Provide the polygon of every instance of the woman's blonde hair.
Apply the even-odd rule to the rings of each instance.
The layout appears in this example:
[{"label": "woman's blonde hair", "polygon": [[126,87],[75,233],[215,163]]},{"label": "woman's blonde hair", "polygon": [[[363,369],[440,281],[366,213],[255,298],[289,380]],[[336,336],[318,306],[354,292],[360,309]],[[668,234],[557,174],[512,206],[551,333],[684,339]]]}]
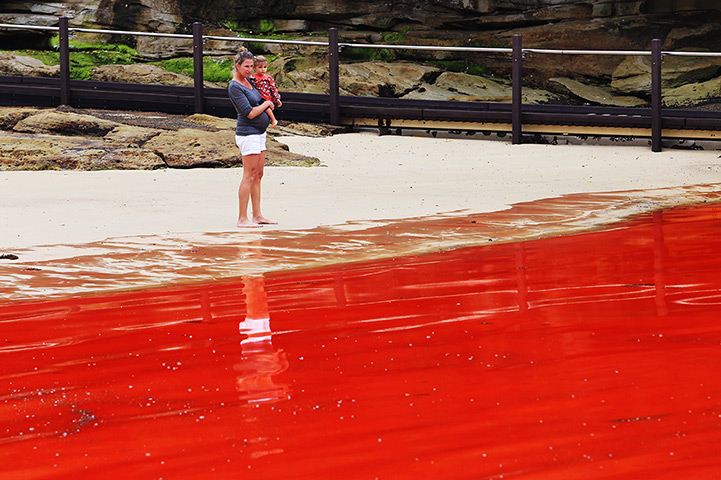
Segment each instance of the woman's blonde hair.
[{"label": "woman's blonde hair", "polygon": [[245,60],[249,59],[254,60],[255,58],[253,54],[244,47],[241,47],[241,48],[238,52],[235,57],[235,64],[240,64]]}]

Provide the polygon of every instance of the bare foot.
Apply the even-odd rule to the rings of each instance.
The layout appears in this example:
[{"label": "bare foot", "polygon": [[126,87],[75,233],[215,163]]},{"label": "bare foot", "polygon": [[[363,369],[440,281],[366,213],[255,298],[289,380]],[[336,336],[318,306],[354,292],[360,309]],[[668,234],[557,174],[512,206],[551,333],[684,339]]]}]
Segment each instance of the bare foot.
[{"label": "bare foot", "polygon": [[259,228],[261,227],[260,222],[251,221],[246,219],[247,220],[239,220],[237,224],[237,227],[242,228]]},{"label": "bare foot", "polygon": [[279,223],[278,222],[266,219],[265,217],[261,216],[255,216],[254,218],[253,216],[253,221],[260,225],[267,224],[272,225],[276,225]]},{"label": "bare foot", "polygon": [[272,122],[270,127],[273,128],[277,126],[278,124],[277,120],[276,120]]}]

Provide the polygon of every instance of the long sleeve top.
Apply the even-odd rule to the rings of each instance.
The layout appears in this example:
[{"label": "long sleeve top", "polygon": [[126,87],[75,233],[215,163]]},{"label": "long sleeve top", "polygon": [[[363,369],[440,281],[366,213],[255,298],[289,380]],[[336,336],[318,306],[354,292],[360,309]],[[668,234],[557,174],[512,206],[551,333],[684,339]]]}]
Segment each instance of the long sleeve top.
[{"label": "long sleeve top", "polygon": [[261,104],[265,101],[259,92],[257,88],[249,89],[232,79],[228,88],[229,97],[237,112],[237,118],[236,135],[242,136],[262,134],[265,132],[270,122],[270,118],[265,111],[252,119],[248,119],[248,115],[253,108]]}]

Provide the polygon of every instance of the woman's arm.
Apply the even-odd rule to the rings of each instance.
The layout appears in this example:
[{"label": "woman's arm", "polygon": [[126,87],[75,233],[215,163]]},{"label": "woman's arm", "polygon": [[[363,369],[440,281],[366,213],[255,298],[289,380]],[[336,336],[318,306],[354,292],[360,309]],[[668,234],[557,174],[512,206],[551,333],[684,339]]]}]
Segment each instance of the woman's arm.
[{"label": "woman's arm", "polygon": [[252,119],[263,113],[263,112],[269,108],[272,110],[274,106],[273,102],[269,101],[264,101],[263,103],[257,106],[252,108],[248,114],[246,115],[248,119]]}]

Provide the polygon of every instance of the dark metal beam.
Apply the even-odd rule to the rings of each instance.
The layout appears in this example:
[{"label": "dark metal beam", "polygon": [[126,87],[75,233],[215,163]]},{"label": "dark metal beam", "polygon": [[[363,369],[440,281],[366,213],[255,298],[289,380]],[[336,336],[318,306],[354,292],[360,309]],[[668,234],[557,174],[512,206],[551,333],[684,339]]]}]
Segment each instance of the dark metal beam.
[{"label": "dark metal beam", "polygon": [[662,148],[661,146],[662,140],[662,89],[661,85],[662,61],[661,40],[655,38],[652,42],[651,75],[651,125],[652,135],[651,144],[653,152],[660,152]]},{"label": "dark metal beam", "polygon": [[330,121],[331,125],[340,125],[339,81],[339,57],[338,30],[332,27],[329,31],[329,85]]},{"label": "dark metal beam", "polygon": [[522,36],[517,34],[512,37],[512,130],[512,144],[521,144],[522,140],[522,60],[523,56],[522,49]]},{"label": "dark metal beam", "polygon": [[59,38],[60,70],[60,101],[61,105],[70,105],[70,72],[69,49],[69,40],[68,17],[63,16],[59,18]]},{"label": "dark metal beam", "polygon": [[203,25],[199,22],[195,22],[193,25],[193,49],[194,71],[194,101],[195,113],[203,113],[204,105],[204,93],[203,70]]}]

